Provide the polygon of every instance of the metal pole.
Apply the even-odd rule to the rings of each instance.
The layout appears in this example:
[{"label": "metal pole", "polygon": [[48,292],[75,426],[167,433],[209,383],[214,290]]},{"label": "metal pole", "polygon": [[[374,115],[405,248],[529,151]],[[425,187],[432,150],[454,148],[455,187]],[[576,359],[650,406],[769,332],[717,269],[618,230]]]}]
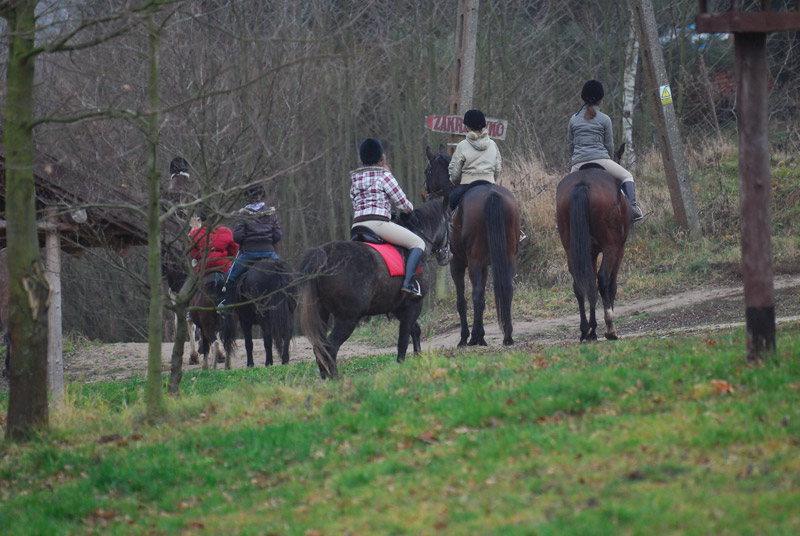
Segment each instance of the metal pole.
[{"label": "metal pole", "polygon": [[765,33],[734,33],[737,85],[741,227],[742,266],[746,312],[747,346],[747,361],[760,361],[764,355],[776,351],[775,306],[771,241],[770,182],[768,128],[768,77]]}]

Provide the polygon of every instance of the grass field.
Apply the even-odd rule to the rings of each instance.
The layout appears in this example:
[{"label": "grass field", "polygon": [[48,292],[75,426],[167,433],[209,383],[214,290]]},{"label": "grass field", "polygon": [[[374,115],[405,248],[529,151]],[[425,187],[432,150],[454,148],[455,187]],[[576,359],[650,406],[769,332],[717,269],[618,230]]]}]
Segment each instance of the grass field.
[{"label": "grass field", "polygon": [[744,331],[709,333],[700,336],[550,348],[532,347],[501,353],[495,349],[446,355],[429,353],[398,366],[390,356],[359,358],[342,363],[343,382],[322,382],[313,363],[231,372],[201,372],[184,378],[182,397],[170,401],[168,421],[158,425],[143,425],[142,381],[70,385],[66,409],[52,417],[50,432],[27,443],[0,445],[0,526],[3,534],[176,534],[180,533],[321,535],[326,534],[799,534],[800,522],[800,325],[780,330],[778,354],[762,366],[748,366],[744,360]]}]

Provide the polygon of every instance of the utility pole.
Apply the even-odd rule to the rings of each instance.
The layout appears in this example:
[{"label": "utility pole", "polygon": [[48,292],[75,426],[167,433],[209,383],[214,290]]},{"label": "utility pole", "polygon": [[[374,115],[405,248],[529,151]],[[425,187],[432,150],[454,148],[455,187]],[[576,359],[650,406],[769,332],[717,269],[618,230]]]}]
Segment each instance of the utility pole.
[{"label": "utility pole", "polygon": [[[458,0],[458,14],[456,32],[456,53],[454,65],[453,84],[451,99],[450,114],[463,116],[466,111],[471,108],[474,90],[475,66],[475,61],[477,46],[477,35],[479,0]],[[455,135],[451,135],[449,140],[452,148],[459,138]]]},{"label": "utility pole", "polygon": [[674,214],[681,228],[687,230],[691,239],[698,239],[702,236],[699,219],[691,186],[691,180],[680,137],[677,120],[672,102],[672,97],[658,34],[652,0],[633,0],[634,18],[641,45],[641,53],[649,94],[653,103],[655,120],[660,141],[660,146]]}]

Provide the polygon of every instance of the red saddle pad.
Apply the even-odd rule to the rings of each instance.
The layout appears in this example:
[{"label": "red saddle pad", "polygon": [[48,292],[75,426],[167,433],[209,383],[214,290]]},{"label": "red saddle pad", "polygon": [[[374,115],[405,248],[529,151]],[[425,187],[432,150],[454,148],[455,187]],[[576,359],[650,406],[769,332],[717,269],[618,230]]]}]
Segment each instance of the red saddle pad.
[{"label": "red saddle pad", "polygon": [[[400,276],[404,275],[404,259],[396,247],[390,244],[378,244],[365,242],[365,244],[372,247],[380,253],[389,270],[390,276]],[[417,271],[418,274],[421,270],[421,266]]]}]

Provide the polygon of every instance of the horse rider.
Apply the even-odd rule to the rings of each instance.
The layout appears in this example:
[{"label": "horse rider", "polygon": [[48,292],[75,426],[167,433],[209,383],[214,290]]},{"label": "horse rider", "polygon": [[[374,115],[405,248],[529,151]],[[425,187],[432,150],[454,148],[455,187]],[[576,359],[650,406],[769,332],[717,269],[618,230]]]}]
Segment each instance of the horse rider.
[{"label": "horse rider", "polygon": [[571,155],[571,172],[576,172],[583,164],[592,163],[600,165],[613,176],[622,182],[621,188],[628,200],[631,209],[633,222],[643,219],[643,213],[636,200],[635,184],[631,173],[611,159],[614,153],[613,132],[612,124],[609,116],[600,111],[599,106],[604,96],[604,89],[602,84],[595,80],[589,80],[584,85],[581,92],[581,97],[584,103],[580,110],[570,118],[568,127],[567,140]]},{"label": "horse rider", "polygon": [[235,241],[232,231],[228,227],[220,226],[210,229],[207,211],[201,209],[198,217],[193,217],[190,221],[191,230],[189,235],[191,247],[190,254],[195,271],[201,278],[210,272],[220,272],[227,275],[239,250],[239,246]]},{"label": "horse rider", "polygon": [[402,190],[388,166],[385,153],[380,141],[374,138],[365,138],[359,146],[359,156],[363,166],[351,171],[351,185],[350,192],[354,213],[353,226],[363,226],[368,228],[375,234],[388,242],[409,249],[405,267],[405,275],[401,290],[415,297],[422,297],[418,282],[414,278],[420,264],[425,248],[425,242],[413,232],[391,221],[391,205],[394,204],[400,212],[411,213],[414,207]]},{"label": "horse rider", "polygon": [[500,152],[495,142],[489,137],[485,115],[481,110],[471,109],[466,112],[463,119],[463,123],[469,130],[465,139],[458,143],[451,159],[448,169],[451,182],[456,186],[450,194],[449,201],[450,210],[454,212],[461,198],[469,188],[482,184],[495,183],[502,170],[502,160]]},{"label": "horse rider", "polygon": [[[168,202],[167,209],[174,205],[186,203],[192,199],[193,193],[191,186],[188,162],[182,157],[175,157],[170,163],[169,169],[170,173],[170,180],[165,186],[164,192],[162,194],[163,199]],[[179,208],[175,211],[176,219],[180,222],[185,223],[187,219],[187,212],[185,208]]]},{"label": "horse rider", "polygon": [[265,200],[266,194],[264,187],[260,185],[255,185],[245,190],[246,205],[238,211],[240,217],[235,223],[233,231],[233,238],[239,246],[239,252],[230,269],[224,289],[225,297],[220,306],[232,303],[235,290],[235,283],[241,275],[250,265],[256,261],[269,258],[279,259],[274,247],[280,242],[282,235],[275,208],[266,204]]}]

